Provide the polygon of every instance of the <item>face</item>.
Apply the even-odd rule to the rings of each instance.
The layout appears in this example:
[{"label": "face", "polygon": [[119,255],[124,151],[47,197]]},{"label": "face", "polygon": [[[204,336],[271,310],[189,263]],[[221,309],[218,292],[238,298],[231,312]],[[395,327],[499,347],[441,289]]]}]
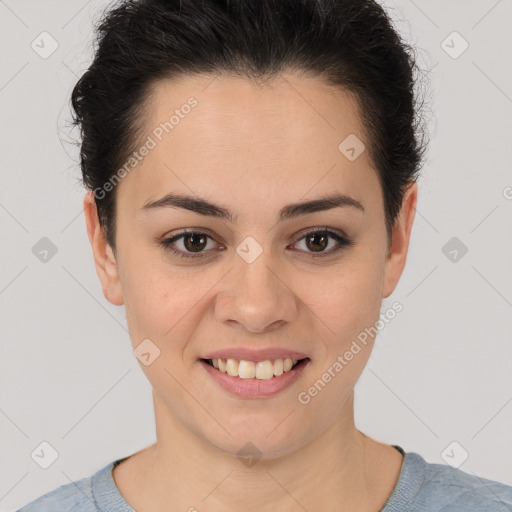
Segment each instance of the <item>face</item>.
[{"label": "face", "polygon": [[[416,186],[410,187],[388,248],[382,191],[367,150],[354,159],[349,159],[338,147],[351,133],[369,147],[354,98],[315,79],[288,74],[266,85],[256,85],[243,78],[199,76],[156,84],[145,121],[146,133],[155,143],[146,156],[117,184],[116,256],[105,243],[88,193],[84,201],[90,238],[105,296],[114,304],[124,304],[134,350],[144,341],[150,364],[140,364],[152,385],[159,415],[167,415],[207,442],[232,454],[251,441],[266,457],[276,457],[299,449],[334,425],[343,425],[355,384],[368,359],[374,341],[370,336],[341,371],[332,370],[362,332],[378,322],[382,299],[393,292],[403,268],[414,213]],[[227,376],[231,383],[237,378],[254,391],[259,380],[265,396],[242,396],[220,384],[214,368],[201,361],[214,351],[242,349],[254,351],[266,349],[290,350],[309,358],[279,378],[288,384],[271,394],[268,381]],[[158,201],[171,193],[211,203],[214,207],[170,200]],[[345,196],[345,200],[303,208],[295,206],[331,196]],[[307,392],[330,368],[332,378],[314,396]],[[158,130],[177,109],[172,129]]]}]

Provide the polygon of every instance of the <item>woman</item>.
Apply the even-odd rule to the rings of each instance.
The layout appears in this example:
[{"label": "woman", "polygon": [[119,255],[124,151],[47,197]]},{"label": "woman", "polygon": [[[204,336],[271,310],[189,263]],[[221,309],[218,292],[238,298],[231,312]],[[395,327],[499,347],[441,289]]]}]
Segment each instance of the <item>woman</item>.
[{"label": "woman", "polygon": [[112,462],[90,477],[65,485],[21,508],[22,512],[39,510],[122,511],[217,510],[282,511],[506,511],[512,506],[512,488],[447,466],[428,463],[419,455],[368,437],[354,426],[354,387],[371,353],[383,298],[390,297],[404,269],[417,200],[417,180],[426,146],[419,130],[413,76],[416,65],[411,51],[399,37],[381,6],[370,0],[264,0],[205,1],[127,0],[107,13],[99,28],[99,44],[92,64],[71,94],[76,122],[82,129],[81,164],[86,192],[84,203],[87,229],[104,295],[112,304],[125,306],[133,350],[153,388],[157,443],[129,456]]}]

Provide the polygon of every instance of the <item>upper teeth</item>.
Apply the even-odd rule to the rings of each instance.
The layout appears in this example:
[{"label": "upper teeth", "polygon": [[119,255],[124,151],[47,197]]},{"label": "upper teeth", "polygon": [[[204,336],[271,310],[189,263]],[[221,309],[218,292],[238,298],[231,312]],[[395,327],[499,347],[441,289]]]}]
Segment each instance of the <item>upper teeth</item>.
[{"label": "upper teeth", "polygon": [[290,371],[293,366],[298,360],[288,358],[284,359],[267,360],[256,362],[244,360],[238,360],[231,358],[224,359],[220,358],[216,358],[211,360],[214,367],[231,376],[249,379],[256,377],[258,379],[269,379],[274,376],[278,376],[285,372]]}]

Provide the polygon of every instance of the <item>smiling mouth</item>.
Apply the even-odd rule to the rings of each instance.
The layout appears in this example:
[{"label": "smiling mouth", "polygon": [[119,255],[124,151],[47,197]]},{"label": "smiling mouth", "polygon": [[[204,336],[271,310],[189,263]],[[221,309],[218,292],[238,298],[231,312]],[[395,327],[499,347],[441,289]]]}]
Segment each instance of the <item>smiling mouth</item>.
[{"label": "smiling mouth", "polygon": [[285,359],[266,360],[257,362],[227,358],[213,359],[202,359],[200,360],[222,373],[242,379],[257,380],[270,380],[283,374],[293,371],[309,362],[311,358],[307,357],[299,360]]}]

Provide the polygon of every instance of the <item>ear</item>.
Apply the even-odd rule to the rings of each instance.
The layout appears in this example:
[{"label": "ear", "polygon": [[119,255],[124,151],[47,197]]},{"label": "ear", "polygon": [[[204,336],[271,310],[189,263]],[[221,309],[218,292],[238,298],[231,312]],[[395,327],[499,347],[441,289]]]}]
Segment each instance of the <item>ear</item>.
[{"label": "ear", "polygon": [[416,211],[417,201],[417,183],[413,182],[409,187],[405,193],[400,212],[393,227],[391,241],[389,251],[385,263],[385,271],[383,291],[383,298],[387,298],[395,289],[404,268],[408,251],[410,236]]},{"label": "ear", "polygon": [[88,237],[92,247],[96,270],[101,283],[104,295],[108,301],[115,305],[120,305],[124,304],[124,299],[122,294],[118,271],[117,263],[112,249],[107,241],[103,230],[99,222],[96,205],[93,193],[94,192],[90,191],[84,196],[83,205],[87,228]]}]

